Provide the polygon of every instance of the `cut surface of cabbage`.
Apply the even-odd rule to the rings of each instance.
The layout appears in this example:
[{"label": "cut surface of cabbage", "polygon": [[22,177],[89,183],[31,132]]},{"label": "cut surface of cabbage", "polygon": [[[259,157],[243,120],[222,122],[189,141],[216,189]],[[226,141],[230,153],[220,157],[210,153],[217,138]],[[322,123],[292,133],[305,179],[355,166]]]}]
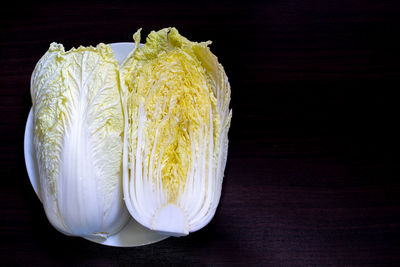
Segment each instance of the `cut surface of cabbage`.
[{"label": "cut surface of cabbage", "polygon": [[[151,229],[170,235],[186,235],[205,226],[214,216],[220,198],[228,145],[228,131],[232,114],[229,109],[230,95],[230,86],[225,71],[208,47],[211,42],[192,42],[180,35],[175,28],[167,28],[156,32],[151,32],[143,46],[132,51],[121,67],[122,94],[126,105],[125,113],[127,118],[125,128],[123,189],[125,202],[130,213],[141,224]],[[140,41],[140,30],[133,36],[138,48]]]},{"label": "cut surface of cabbage", "polygon": [[124,117],[120,95],[119,72],[118,64],[109,45],[100,44],[96,47],[80,47],[66,52],[61,44],[52,43],[49,49],[36,65],[31,80],[31,94],[33,106],[34,128],[34,143],[39,173],[39,193],[48,219],[56,229],[67,235],[104,238],[119,231],[128,221],[129,215],[123,202],[122,195],[121,173],[123,145]]}]

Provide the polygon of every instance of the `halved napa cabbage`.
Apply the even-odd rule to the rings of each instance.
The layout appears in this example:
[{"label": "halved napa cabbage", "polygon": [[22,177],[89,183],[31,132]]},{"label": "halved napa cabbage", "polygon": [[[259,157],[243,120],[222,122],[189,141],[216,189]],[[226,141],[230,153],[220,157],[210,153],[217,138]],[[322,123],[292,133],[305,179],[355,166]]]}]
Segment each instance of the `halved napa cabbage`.
[{"label": "halved napa cabbage", "polygon": [[229,107],[230,97],[230,86],[224,70],[208,47],[211,42],[192,42],[181,36],[175,28],[168,28],[155,32],[151,32],[144,46],[140,48],[140,29],[134,36],[136,48],[123,63],[121,70],[123,97],[126,102],[126,115],[127,121],[125,129],[123,190],[125,202],[131,215],[141,224],[151,229],[171,235],[184,235],[204,227],[214,216],[219,201],[227,155],[228,141],[227,136],[231,118]]},{"label": "halved napa cabbage", "polygon": [[40,195],[47,217],[54,227],[65,234],[82,236],[103,238],[120,230],[128,220],[129,215],[122,199],[121,169],[122,163],[124,120],[120,95],[119,74],[118,64],[113,55],[112,51],[108,45],[100,44],[96,47],[80,47],[66,52],[61,44],[52,43],[49,49],[36,65],[31,81],[31,91],[34,119],[34,142],[40,179]]}]

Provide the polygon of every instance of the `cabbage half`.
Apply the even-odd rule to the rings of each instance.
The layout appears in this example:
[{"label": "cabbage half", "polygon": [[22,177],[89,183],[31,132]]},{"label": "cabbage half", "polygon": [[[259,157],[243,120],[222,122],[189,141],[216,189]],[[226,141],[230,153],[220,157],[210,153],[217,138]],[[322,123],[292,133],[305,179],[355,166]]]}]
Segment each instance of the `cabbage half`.
[{"label": "cabbage half", "polygon": [[136,48],[123,63],[121,70],[123,97],[126,102],[126,113],[127,121],[125,129],[124,166],[123,185],[125,202],[130,213],[141,224],[153,230],[172,235],[184,235],[204,227],[214,216],[219,201],[227,155],[228,141],[227,137],[231,118],[229,107],[230,97],[230,86],[224,70],[207,46],[212,42],[194,43],[181,36],[174,27],[150,33],[145,45],[140,48],[140,29],[134,36]]},{"label": "cabbage half", "polygon": [[56,229],[68,235],[103,238],[120,230],[128,220],[129,215],[123,202],[122,195],[121,167],[122,163],[124,119],[120,95],[119,74],[118,64],[109,46],[100,43],[97,47],[80,47],[66,52],[61,44],[52,43],[49,49],[36,65],[31,81],[31,95],[33,104],[34,124],[34,142],[40,179],[39,193],[48,219]]}]

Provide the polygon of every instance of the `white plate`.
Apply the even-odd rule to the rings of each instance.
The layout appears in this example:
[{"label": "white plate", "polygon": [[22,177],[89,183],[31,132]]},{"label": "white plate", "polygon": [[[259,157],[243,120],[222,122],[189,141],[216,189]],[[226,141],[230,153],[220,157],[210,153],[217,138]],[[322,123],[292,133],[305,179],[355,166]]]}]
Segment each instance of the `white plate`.
[{"label": "white plate", "polygon": [[[119,247],[132,247],[145,245],[157,242],[165,239],[168,236],[161,235],[142,226],[133,219],[131,218],[127,225],[118,233],[109,237],[105,241],[101,242],[95,239],[85,238],[88,240],[105,245]],[[31,108],[28,118],[25,130],[24,143],[24,153],[26,166],[29,178],[35,192],[40,199],[38,192],[39,188],[39,178],[36,158],[33,145],[33,113]],[[117,60],[121,63],[135,46],[135,43],[114,43],[110,45],[114,53]]]}]

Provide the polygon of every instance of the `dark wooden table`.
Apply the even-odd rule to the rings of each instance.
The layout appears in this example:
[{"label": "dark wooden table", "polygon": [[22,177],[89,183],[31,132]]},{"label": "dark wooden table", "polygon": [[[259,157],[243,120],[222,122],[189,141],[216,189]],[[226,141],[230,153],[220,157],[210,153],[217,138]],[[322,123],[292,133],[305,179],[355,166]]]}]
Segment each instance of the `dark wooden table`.
[{"label": "dark wooden table", "polygon": [[[0,19],[0,265],[69,265],[88,266],[129,265],[187,265],[314,266],[400,266],[400,221],[399,132],[396,127],[399,123],[399,65],[400,1],[355,1],[241,1],[242,3],[202,1],[195,3],[167,1],[159,3],[152,1],[107,3],[75,1],[26,3],[14,1],[8,6],[1,6]],[[176,26],[182,34],[195,41],[213,40],[211,48],[225,68],[231,82],[233,118],[230,134],[229,155],[221,201],[215,217],[207,227],[184,238],[171,238],[155,244],[136,248],[115,248],[98,245],[82,239],[63,236],[51,227],[29,182],[23,158],[23,138],[25,122],[31,105],[29,89],[30,75],[36,63],[52,41],[62,42],[68,49],[73,46],[128,41],[138,28],[143,27],[143,34],[168,26]]]}]

